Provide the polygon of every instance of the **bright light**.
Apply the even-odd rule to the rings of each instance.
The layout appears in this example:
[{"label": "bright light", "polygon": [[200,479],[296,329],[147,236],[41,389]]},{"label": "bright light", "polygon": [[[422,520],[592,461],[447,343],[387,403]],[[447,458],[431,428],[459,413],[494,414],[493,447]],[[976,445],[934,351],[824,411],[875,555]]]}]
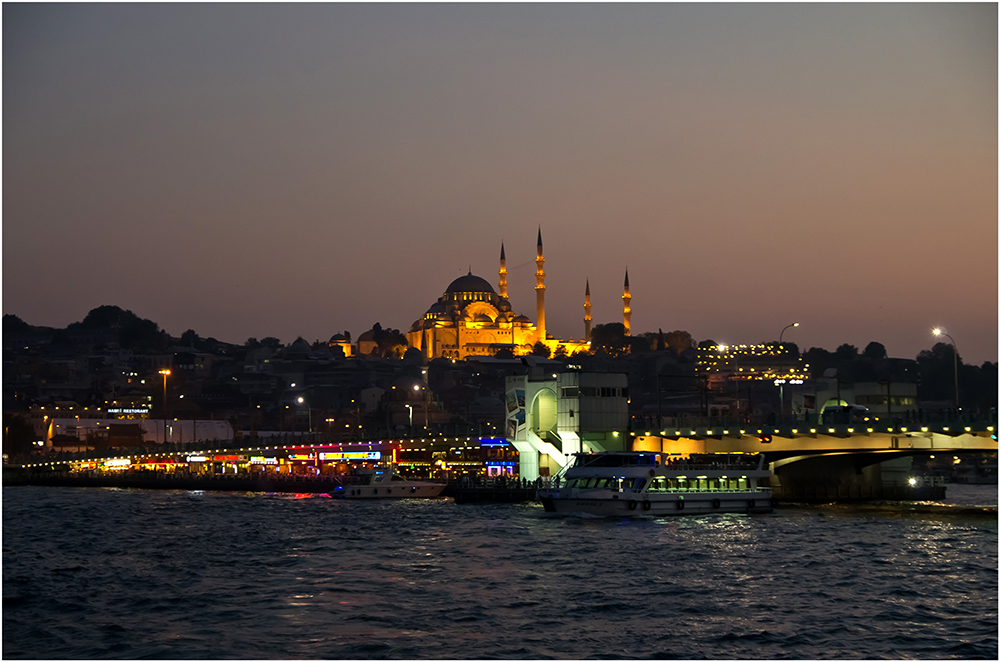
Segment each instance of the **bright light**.
[{"label": "bright light", "polygon": [[302,404],[304,402],[304,398],[300,396],[300,397],[297,398],[297,402],[300,404]]},{"label": "bright light", "polygon": [[414,385],[413,388],[414,391],[419,391],[420,389],[421,388],[417,385]]},{"label": "bright light", "polygon": [[917,481],[916,478],[911,477],[908,482],[911,487],[916,485]]},{"label": "bright light", "polygon": [[934,328],[932,331],[933,335],[938,336],[942,334],[942,330],[939,328]]}]

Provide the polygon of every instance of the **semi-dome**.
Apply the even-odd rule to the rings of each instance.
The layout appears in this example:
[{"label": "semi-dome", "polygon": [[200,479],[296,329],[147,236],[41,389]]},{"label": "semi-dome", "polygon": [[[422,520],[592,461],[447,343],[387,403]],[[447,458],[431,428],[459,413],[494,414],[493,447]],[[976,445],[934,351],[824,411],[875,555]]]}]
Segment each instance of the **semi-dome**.
[{"label": "semi-dome", "polygon": [[470,274],[457,278],[446,288],[446,293],[468,293],[479,292],[496,294],[491,284],[483,278]]}]

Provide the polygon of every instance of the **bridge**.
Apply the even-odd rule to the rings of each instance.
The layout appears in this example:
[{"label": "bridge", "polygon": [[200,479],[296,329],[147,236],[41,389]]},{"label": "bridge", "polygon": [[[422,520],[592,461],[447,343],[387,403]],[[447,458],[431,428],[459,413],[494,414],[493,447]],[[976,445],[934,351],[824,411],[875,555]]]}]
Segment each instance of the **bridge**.
[{"label": "bridge", "polygon": [[765,425],[751,425],[724,418],[665,419],[659,431],[633,431],[632,449],[683,454],[698,453],[764,453],[773,474],[771,485],[776,498],[784,500],[815,500],[903,498],[912,490],[909,458],[919,455],[949,454],[975,452],[996,453],[998,448],[995,415],[977,417],[959,417],[920,420],[913,417],[885,419],[842,418],[822,423],[793,419]]}]

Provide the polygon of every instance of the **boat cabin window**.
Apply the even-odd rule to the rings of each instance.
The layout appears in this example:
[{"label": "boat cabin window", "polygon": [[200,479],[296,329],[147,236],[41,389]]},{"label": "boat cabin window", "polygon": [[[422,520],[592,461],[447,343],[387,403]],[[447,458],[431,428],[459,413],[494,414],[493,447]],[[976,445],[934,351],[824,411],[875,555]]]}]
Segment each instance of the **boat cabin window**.
[{"label": "boat cabin window", "polygon": [[656,454],[651,454],[641,453],[639,454],[627,454],[589,455],[585,454],[577,456],[574,467],[618,467],[643,466],[656,467]]}]

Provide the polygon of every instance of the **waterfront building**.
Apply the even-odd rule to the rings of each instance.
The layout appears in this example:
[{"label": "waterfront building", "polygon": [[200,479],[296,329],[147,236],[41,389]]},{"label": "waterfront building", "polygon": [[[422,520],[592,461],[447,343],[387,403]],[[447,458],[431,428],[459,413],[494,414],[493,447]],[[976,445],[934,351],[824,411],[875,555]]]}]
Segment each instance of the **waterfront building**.
[{"label": "waterfront building", "polygon": [[628,376],[620,373],[593,373],[574,370],[558,373],[545,371],[544,362],[536,362],[533,358],[528,361],[535,364],[528,374],[506,377],[506,438],[519,452],[519,475],[530,480],[543,476],[553,475],[566,465],[574,452],[629,451],[628,442]]}]

